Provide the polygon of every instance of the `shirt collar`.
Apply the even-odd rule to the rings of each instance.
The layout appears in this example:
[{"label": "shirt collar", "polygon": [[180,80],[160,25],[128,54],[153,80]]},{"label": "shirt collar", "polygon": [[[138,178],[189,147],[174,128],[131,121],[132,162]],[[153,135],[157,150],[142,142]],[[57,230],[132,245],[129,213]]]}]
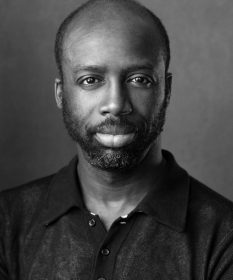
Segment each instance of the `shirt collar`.
[{"label": "shirt collar", "polygon": [[57,173],[54,176],[50,184],[47,197],[45,213],[44,224],[47,225],[51,223],[57,219],[68,211],[73,207],[84,208],[84,204],[82,198],[81,190],[77,174],[77,164],[78,160],[77,157],[74,157],[69,164],[63,168]]},{"label": "shirt collar", "polygon": [[165,166],[162,177],[155,190],[150,191],[147,195],[138,206],[135,211],[143,212],[147,214],[151,215],[159,222],[168,226],[176,231],[181,232],[185,229],[186,218],[188,206],[189,196],[189,190],[190,186],[189,177],[188,173],[177,164],[173,156],[170,152],[163,150],[163,157],[165,161]]},{"label": "shirt collar", "polygon": [[[185,227],[186,215],[188,206],[189,188],[189,174],[177,164],[171,153],[163,150],[163,156],[166,162],[165,172],[163,178],[160,182],[160,186],[155,188],[157,189],[148,193],[148,194],[138,206],[135,210],[151,215],[159,222],[179,232],[183,231]],[[77,207],[81,209],[85,208],[82,198],[82,195],[79,180],[77,174],[77,164],[78,160],[76,156],[70,163],[69,165],[61,169],[58,173],[54,175],[49,187],[48,196],[46,202],[45,217],[43,221],[45,225],[48,225],[60,217],[67,212],[73,207]]]}]

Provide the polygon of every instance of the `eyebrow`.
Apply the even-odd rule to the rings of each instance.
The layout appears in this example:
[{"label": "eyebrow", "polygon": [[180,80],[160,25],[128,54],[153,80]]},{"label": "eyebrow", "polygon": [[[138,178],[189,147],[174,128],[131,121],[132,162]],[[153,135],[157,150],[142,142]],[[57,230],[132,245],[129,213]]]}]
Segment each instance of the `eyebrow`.
[{"label": "eyebrow", "polygon": [[141,63],[143,64],[139,64],[131,65],[127,67],[126,66],[126,70],[125,68],[124,71],[129,72],[131,72],[141,70],[148,70],[152,71],[153,70],[155,66],[153,64],[149,63]]},{"label": "eyebrow", "polygon": [[106,71],[106,67],[94,65],[76,65],[73,69],[73,73],[77,73],[82,71],[99,72],[104,72]]},{"label": "eyebrow", "polygon": [[[100,72],[103,73],[107,71],[107,67],[106,66],[92,65],[76,65],[73,69],[73,73],[75,74],[82,71],[96,72]],[[154,65],[150,63],[140,63],[136,64],[133,64],[128,66],[123,69],[123,72],[130,72],[142,70],[148,70],[152,71],[154,69]]]}]

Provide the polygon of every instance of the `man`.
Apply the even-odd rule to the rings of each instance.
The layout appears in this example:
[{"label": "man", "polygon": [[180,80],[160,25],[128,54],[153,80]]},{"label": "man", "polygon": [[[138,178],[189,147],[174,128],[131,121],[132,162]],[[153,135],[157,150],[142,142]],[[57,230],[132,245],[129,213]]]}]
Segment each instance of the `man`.
[{"label": "man", "polygon": [[58,107],[62,109],[65,125],[70,135],[77,144],[77,155],[70,164],[55,174],[2,193],[0,199],[1,215],[0,242],[0,279],[69,279],[123,280],[138,279],[142,280],[163,279],[199,279],[224,280],[233,278],[233,204],[194,179],[176,163],[173,157],[169,152],[161,150],[161,133],[164,124],[166,108],[169,102],[172,76],[168,71],[170,55],[169,42],[166,31],[159,19],[144,7],[132,0],[94,0],[86,3],[71,14],[60,26],[56,40],[56,58],[60,75],[55,84],[55,95]]}]

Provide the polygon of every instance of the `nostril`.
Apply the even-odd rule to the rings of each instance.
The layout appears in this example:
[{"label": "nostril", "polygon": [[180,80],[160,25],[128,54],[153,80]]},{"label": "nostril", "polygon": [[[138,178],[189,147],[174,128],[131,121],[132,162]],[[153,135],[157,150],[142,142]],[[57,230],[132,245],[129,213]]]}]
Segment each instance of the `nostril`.
[{"label": "nostril", "polygon": [[100,110],[100,113],[104,115],[108,114],[115,115],[126,115],[132,113],[133,110],[131,104],[127,102],[121,103],[115,103],[111,102],[113,103],[108,103],[102,106]]},{"label": "nostril", "polygon": [[131,106],[129,108],[124,111],[121,112],[121,115],[126,115],[131,114],[133,110]]},{"label": "nostril", "polygon": [[118,79],[113,79],[109,84],[109,85],[106,89],[104,96],[103,94],[102,105],[100,106],[100,110],[101,114],[122,115],[130,114],[132,111],[132,107],[127,90]]}]

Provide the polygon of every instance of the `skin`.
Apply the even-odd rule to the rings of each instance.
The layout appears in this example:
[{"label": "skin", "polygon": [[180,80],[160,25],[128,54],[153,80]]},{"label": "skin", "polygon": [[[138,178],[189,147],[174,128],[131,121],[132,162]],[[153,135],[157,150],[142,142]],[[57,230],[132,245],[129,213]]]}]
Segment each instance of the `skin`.
[{"label": "skin", "polygon": [[[136,124],[143,118],[148,120],[156,116],[165,98],[169,98],[171,85],[171,77],[165,74],[165,64],[160,49],[160,39],[149,22],[139,23],[132,16],[131,25],[122,18],[105,20],[106,22],[90,27],[73,24],[66,37],[64,47],[63,72],[64,76],[63,85],[58,78],[55,82],[55,95],[58,108],[62,109],[62,102],[64,98],[74,116],[82,120],[85,125],[93,126],[97,125],[109,117],[115,119],[123,115],[130,121]],[[89,164],[86,154],[77,143],[77,150],[79,161],[77,168],[80,180],[85,206],[92,212],[98,214],[106,228],[108,230],[115,219],[131,212],[145,196],[151,188],[156,188],[162,166],[161,140],[159,136],[141,156],[139,164],[126,172],[119,170],[109,171],[100,169]],[[119,140],[120,136],[112,142],[106,144],[106,153],[113,153],[111,143],[116,142],[124,145],[124,139]],[[130,136],[125,136],[130,142]],[[96,135],[97,141],[101,141]]]}]

